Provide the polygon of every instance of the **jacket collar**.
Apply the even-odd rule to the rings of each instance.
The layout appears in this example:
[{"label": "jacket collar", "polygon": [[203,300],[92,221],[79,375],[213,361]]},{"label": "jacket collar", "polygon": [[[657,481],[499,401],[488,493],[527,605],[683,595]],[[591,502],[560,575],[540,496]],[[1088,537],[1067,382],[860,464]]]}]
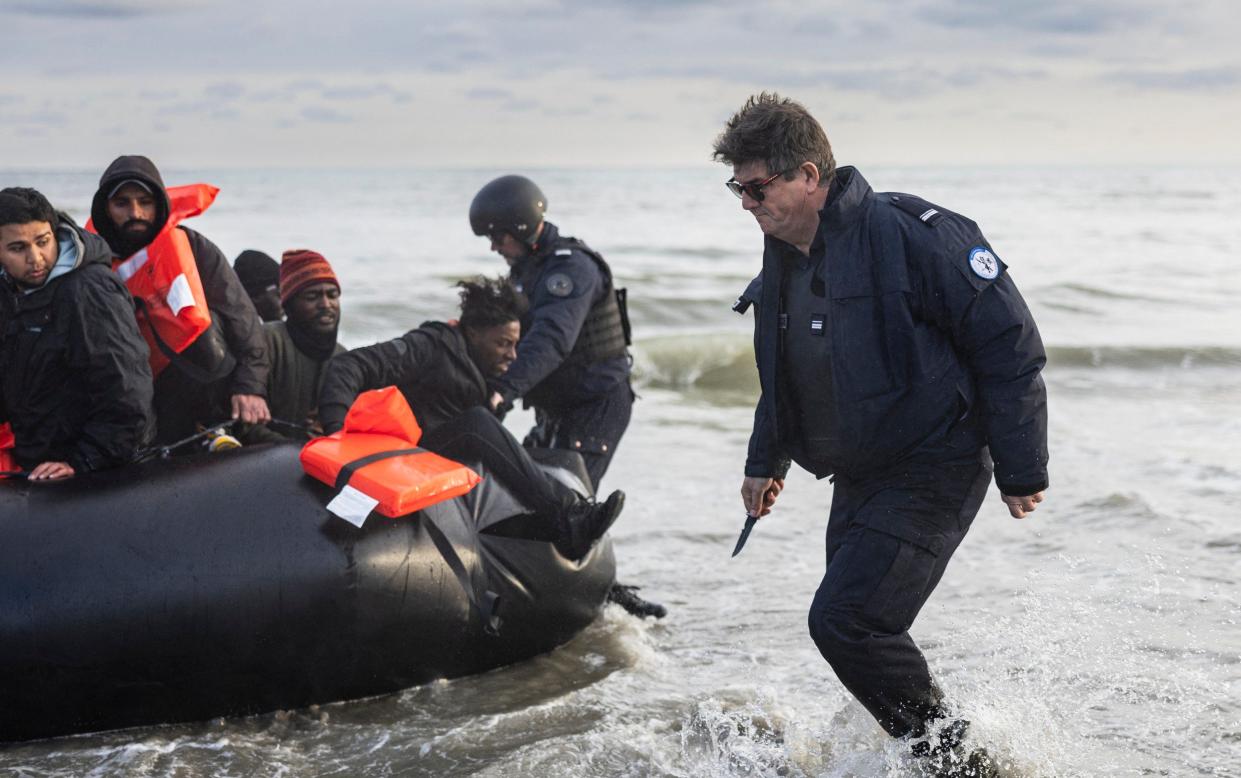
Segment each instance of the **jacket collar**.
[{"label": "jacket collar", "polygon": [[828,199],[820,213],[820,230],[836,231],[846,227],[860,217],[872,193],[871,187],[858,170],[850,165],[838,169],[829,194]]},{"label": "jacket collar", "polygon": [[[834,232],[844,229],[861,217],[872,194],[871,186],[854,167],[848,166],[838,169],[829,190],[827,201],[819,212],[819,226],[809,252],[812,257],[822,252],[825,232]],[[766,255],[775,258],[786,256],[800,256],[800,252],[789,243],[770,236],[765,236]]]},{"label": "jacket collar", "polygon": [[510,276],[515,279],[526,277],[528,273],[536,271],[552,256],[559,241],[559,230],[552,222],[544,221],[542,231],[537,242],[532,248],[530,253],[516,261],[512,266]]}]

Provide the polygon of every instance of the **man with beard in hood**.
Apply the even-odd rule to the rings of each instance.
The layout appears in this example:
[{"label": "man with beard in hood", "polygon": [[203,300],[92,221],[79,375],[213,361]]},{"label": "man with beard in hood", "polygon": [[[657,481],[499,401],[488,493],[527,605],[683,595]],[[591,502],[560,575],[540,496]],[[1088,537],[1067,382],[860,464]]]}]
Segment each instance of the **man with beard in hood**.
[{"label": "man with beard in hood", "polygon": [[340,289],[338,281],[328,261],[319,253],[306,249],[284,251],[279,269],[280,301],[288,320],[267,322],[263,328],[271,367],[267,384],[267,397],[275,428],[256,426],[246,431],[242,439],[248,442],[267,442],[292,438],[305,441],[310,437],[309,431],[318,426],[317,413],[318,398],[328,360],[346,350],[336,342],[340,313]]},{"label": "man with beard in hood", "polygon": [[102,239],[81,229],[33,189],[11,188],[0,191],[0,423],[9,422],[15,438],[14,457],[33,480],[62,478],[127,463],[153,432],[152,385],[147,348],[134,320],[131,295],[111,269],[112,253]]},{"label": "man with beard in hood", "polygon": [[[188,238],[213,324],[156,378],[154,404],[157,422],[157,443],[166,444],[191,436],[199,425],[213,424],[227,417],[247,423],[264,423],[272,418],[264,396],[268,367],[260,320],[251,301],[223,254],[214,244],[192,229],[178,225]],[[93,200],[91,214],[94,227],[108,243],[117,259],[126,259],[151,244],[168,220],[171,206],[163,180],[156,166],[144,156],[120,156],[105,170]],[[188,366],[207,353],[214,357],[198,371]]]}]

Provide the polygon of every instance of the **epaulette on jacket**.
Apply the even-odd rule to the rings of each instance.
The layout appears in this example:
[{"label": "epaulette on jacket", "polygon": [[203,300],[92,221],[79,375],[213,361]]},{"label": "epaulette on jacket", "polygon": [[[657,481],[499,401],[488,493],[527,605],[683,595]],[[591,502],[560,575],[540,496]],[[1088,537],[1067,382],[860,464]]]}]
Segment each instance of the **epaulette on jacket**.
[{"label": "epaulette on jacket", "polygon": [[916,218],[923,223],[930,227],[934,227],[945,218],[945,214],[940,208],[917,196],[903,193],[884,193],[880,196],[892,205]]}]

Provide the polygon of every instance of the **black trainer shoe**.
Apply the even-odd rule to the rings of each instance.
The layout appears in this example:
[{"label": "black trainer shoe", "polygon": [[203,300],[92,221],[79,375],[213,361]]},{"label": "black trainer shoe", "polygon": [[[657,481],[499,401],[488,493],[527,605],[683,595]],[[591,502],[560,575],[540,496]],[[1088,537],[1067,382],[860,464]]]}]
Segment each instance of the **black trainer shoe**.
[{"label": "black trainer shoe", "polygon": [[612,493],[604,503],[592,503],[581,501],[569,508],[562,523],[560,536],[555,543],[557,550],[568,559],[577,560],[585,556],[597,540],[603,536],[615,521],[624,506],[625,496],[622,491],[618,490]]}]

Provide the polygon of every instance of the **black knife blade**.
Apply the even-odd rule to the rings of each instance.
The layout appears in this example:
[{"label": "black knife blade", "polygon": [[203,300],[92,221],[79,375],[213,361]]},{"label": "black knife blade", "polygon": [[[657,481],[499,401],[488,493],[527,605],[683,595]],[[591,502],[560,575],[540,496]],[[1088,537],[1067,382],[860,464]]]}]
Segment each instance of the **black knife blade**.
[{"label": "black knife blade", "polygon": [[757,517],[752,516],[748,512],[745,519],[745,523],[734,549],[732,553],[732,557],[737,556],[741,551],[745,545],[754,526],[757,521]]}]

